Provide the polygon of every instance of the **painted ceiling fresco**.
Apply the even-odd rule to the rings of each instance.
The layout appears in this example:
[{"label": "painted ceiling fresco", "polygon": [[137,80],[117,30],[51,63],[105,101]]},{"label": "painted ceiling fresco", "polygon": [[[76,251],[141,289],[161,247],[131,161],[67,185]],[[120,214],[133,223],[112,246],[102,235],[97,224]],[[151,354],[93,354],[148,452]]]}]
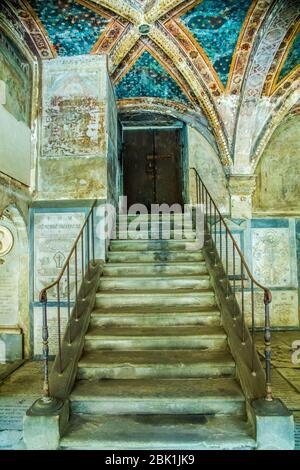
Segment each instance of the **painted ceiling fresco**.
[{"label": "painted ceiling fresco", "polygon": [[244,22],[252,0],[203,0],[203,1],[183,15],[180,20],[193,36],[204,50],[211,61],[220,79],[225,86],[227,82],[231,63],[241,28]]},{"label": "painted ceiling fresco", "polygon": [[29,2],[41,21],[59,56],[71,56],[85,54],[89,53],[106,27],[109,20],[73,0],[29,0]]},{"label": "painted ceiling fresco", "polygon": [[289,51],[285,61],[279,75],[279,81],[281,80],[299,64],[300,64],[300,33],[298,33]]},{"label": "painted ceiling fresco", "polygon": [[155,97],[163,99],[177,101],[181,103],[188,104],[189,101],[177,83],[171,76],[149,52],[145,50],[132,67],[116,86],[116,91],[118,99],[121,99],[137,97]]}]

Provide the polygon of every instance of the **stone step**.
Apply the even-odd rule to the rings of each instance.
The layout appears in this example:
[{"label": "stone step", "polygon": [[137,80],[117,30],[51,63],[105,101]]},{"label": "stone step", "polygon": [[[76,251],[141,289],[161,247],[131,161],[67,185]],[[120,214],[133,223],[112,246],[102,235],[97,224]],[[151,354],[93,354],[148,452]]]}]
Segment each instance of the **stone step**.
[{"label": "stone step", "polygon": [[141,328],[135,327],[91,327],[85,336],[85,351],[102,350],[152,350],[165,349],[169,350],[174,349],[223,350],[227,347],[227,338],[223,327],[192,326],[192,327],[183,326],[175,327],[171,326],[169,327],[162,327],[158,328],[154,327]]},{"label": "stone step", "polygon": [[193,230],[194,226],[193,222],[190,218],[186,220],[181,218],[171,219],[164,218],[160,220],[156,219],[151,221],[143,219],[143,221],[138,223],[134,221],[129,221],[123,220],[121,221],[117,220],[115,227],[123,231],[128,230],[141,230],[147,231],[152,229],[156,231],[163,229],[178,229],[182,230],[184,228],[187,230]]},{"label": "stone step", "polygon": [[182,262],[186,263],[191,262],[200,262],[204,261],[204,257],[203,252],[199,251],[158,251],[148,250],[143,252],[139,251],[112,251],[108,252],[108,263],[146,263],[177,262]]},{"label": "stone step", "polygon": [[185,263],[155,263],[151,264],[141,263],[107,263],[104,267],[103,276],[110,277],[122,276],[126,277],[131,276],[136,277],[141,276],[141,277],[158,275],[177,276],[180,272],[180,277],[196,275],[208,274],[207,266],[205,262],[189,263]]},{"label": "stone step", "polygon": [[77,382],[70,397],[72,413],[80,413],[98,415],[150,414],[202,414],[241,415],[245,413],[245,398],[237,382],[232,378],[206,378],[204,379],[132,380],[82,380]]},{"label": "stone step", "polygon": [[116,238],[120,240],[151,240],[149,241],[158,240],[170,240],[168,239],[175,240],[194,240],[196,237],[196,232],[189,230],[172,230],[164,229],[164,231],[157,231],[151,230],[153,231],[127,230],[121,230],[116,232]]},{"label": "stone step", "polygon": [[256,443],[252,436],[252,428],[240,417],[229,416],[197,415],[133,415],[113,416],[72,415],[66,432],[60,443],[62,449],[87,450],[149,450],[224,450],[250,450],[255,449]]},{"label": "stone step", "polygon": [[204,275],[197,277],[171,277],[167,276],[161,277],[129,277],[129,274],[127,278],[121,277],[101,277],[99,283],[99,291],[100,293],[107,290],[114,291],[112,290],[124,291],[128,290],[135,291],[154,291],[156,292],[173,289],[175,292],[184,289],[208,289],[211,285],[209,275]]},{"label": "stone step", "polygon": [[180,221],[186,218],[186,220],[191,220],[191,213],[185,213],[187,214],[179,213],[174,213],[170,214],[166,213],[164,214],[140,214],[136,215],[120,214],[117,219],[117,223],[122,223],[136,221],[143,221],[141,222],[148,221],[166,221],[171,220]]},{"label": "stone step", "polygon": [[78,364],[78,369],[77,378],[82,379],[138,379],[149,378],[153,379],[162,378],[189,378],[231,376],[235,373],[235,364],[232,357],[228,351],[212,351],[182,350],[160,350],[130,351],[90,351],[84,353]]},{"label": "stone step", "polygon": [[129,309],[120,308],[116,310],[96,309],[92,312],[90,324],[91,327],[98,326],[134,326],[138,327],[157,326],[178,326],[201,325],[220,325],[220,311],[216,308],[194,309],[190,308],[188,311],[183,309],[162,310],[148,309],[135,308]]},{"label": "stone step", "polygon": [[201,244],[197,241],[173,240],[151,240],[147,241],[139,240],[112,240],[110,243],[110,251],[174,251],[179,250],[183,251],[196,252],[202,248]]},{"label": "stone step", "polygon": [[130,308],[138,306],[142,308],[145,307],[162,308],[166,307],[171,308],[181,306],[185,308],[194,307],[211,307],[216,305],[215,295],[213,290],[206,290],[187,291],[182,290],[181,292],[167,291],[156,293],[146,291],[135,292],[137,291],[120,291],[116,290],[110,291],[104,291],[96,294],[95,308],[113,308],[126,307]]}]

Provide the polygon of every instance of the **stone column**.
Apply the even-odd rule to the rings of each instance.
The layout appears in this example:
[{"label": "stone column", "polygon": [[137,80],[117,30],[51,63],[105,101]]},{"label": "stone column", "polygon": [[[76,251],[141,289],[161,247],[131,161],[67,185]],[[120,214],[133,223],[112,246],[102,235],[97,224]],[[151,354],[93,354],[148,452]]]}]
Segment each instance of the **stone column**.
[{"label": "stone column", "polygon": [[256,185],[256,175],[231,175],[229,182],[229,189],[231,201],[231,218],[243,218],[250,219],[252,216],[252,196],[254,192]]}]

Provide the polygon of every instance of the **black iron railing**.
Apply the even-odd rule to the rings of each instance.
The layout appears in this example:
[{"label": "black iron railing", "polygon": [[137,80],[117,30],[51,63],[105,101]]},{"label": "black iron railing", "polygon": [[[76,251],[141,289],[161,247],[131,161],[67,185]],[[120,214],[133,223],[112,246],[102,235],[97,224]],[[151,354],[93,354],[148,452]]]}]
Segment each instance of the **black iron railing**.
[{"label": "black iron railing", "polygon": [[[212,197],[200,176],[195,168],[191,168],[195,176],[196,203],[203,206],[205,233],[209,243],[213,243],[214,263],[216,267],[221,262],[223,265],[225,276],[225,281],[224,285],[227,299],[234,298],[232,315],[234,319],[240,316],[242,325],[240,337],[242,345],[245,345],[246,339],[247,319],[250,323],[250,328],[252,339],[252,352],[251,354],[252,372],[255,376],[255,367],[254,369],[256,350],[255,338],[256,326],[256,303],[255,294],[258,290],[261,294],[264,306],[264,330],[265,358],[266,400],[272,401],[271,370],[271,340],[270,317],[270,304],[272,300],[271,291],[256,281],[251,272],[241,250],[236,241],[224,218],[217,207]],[[249,312],[249,319],[245,316]],[[248,297],[246,300],[246,293]]]},{"label": "black iron railing", "polygon": [[[94,202],[64,264],[56,280],[41,291],[39,299],[42,304],[43,315],[42,332],[44,369],[43,374],[43,399],[44,403],[51,402],[49,387],[49,338],[48,315],[48,307],[49,301],[55,301],[57,305],[56,317],[57,327],[57,352],[56,361],[58,369],[58,373],[62,374],[64,369],[62,344],[64,337],[64,331],[67,331],[67,340],[70,347],[75,339],[72,331],[76,329],[73,323],[80,321],[81,311],[79,307],[79,300],[85,300],[81,290],[84,279],[88,280],[90,271],[95,263],[95,240],[94,213],[97,201]],[[67,321],[68,328],[63,327],[62,322],[62,306],[67,309]]]}]

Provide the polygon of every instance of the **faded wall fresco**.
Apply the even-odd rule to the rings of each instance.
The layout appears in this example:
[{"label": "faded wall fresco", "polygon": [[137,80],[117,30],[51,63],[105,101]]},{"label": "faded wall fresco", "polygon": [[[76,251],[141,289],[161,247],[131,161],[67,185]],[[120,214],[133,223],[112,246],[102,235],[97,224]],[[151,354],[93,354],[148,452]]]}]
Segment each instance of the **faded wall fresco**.
[{"label": "faded wall fresco", "polygon": [[7,111],[13,115],[18,121],[23,121],[26,125],[30,126],[31,98],[31,88],[32,78],[30,65],[24,56],[4,34],[0,29],[0,80],[5,81],[5,102],[3,105]]},{"label": "faded wall fresco", "polygon": [[254,211],[263,211],[268,213],[277,212],[285,214],[300,210],[300,186],[299,182],[300,168],[300,116],[296,115],[288,118],[280,125],[274,133],[266,149],[256,170],[257,178],[257,184],[253,199]]},{"label": "faded wall fresco", "polygon": [[107,194],[107,108],[108,78],[105,56],[81,56],[74,58],[60,58],[45,62],[43,73],[43,117],[42,153],[39,163],[38,185],[39,189],[38,198],[43,199],[92,198],[106,198]]},{"label": "faded wall fresco", "polygon": [[[215,146],[214,146],[201,134],[193,128],[189,127],[188,132],[189,160],[189,167],[195,167],[209,189],[219,209],[223,212],[229,214],[229,196],[226,178]],[[191,187],[191,192],[193,192],[193,185],[194,179],[191,171],[190,175],[191,181],[190,183]]]},{"label": "faded wall fresco", "polygon": [[99,156],[105,153],[104,125],[105,117],[104,112],[105,76],[101,59],[97,57],[91,57],[88,61],[86,57],[82,59],[62,59],[46,62],[44,66],[43,111],[43,138],[42,157],[46,158],[53,157],[82,156]]}]

